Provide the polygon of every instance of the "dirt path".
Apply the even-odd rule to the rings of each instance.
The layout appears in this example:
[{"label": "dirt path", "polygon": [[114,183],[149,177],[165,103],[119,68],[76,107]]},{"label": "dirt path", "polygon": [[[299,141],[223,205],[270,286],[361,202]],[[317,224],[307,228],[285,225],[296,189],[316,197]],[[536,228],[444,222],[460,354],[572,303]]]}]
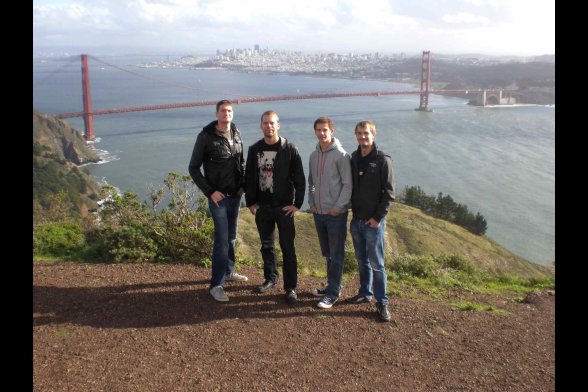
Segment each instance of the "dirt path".
[{"label": "dirt path", "polygon": [[[252,288],[264,281],[260,271],[251,267],[240,268],[251,280],[243,283],[227,283],[228,303],[216,303],[207,292],[209,270],[187,265],[95,265],[70,263],[57,265],[33,265],[33,382],[35,391],[412,391],[555,391],[555,296],[539,295],[530,303],[518,303],[508,297],[455,293],[452,298],[421,300],[391,297],[392,323],[377,322],[374,305],[351,305],[339,302],[330,310],[319,310],[310,290],[323,280],[301,276],[298,289],[299,301],[294,307],[285,304],[281,287],[266,294],[251,294]],[[495,306],[509,312],[504,315],[487,312],[469,312],[452,310],[451,302],[466,300]],[[342,298],[355,294],[358,278],[354,277],[345,283]]]}]

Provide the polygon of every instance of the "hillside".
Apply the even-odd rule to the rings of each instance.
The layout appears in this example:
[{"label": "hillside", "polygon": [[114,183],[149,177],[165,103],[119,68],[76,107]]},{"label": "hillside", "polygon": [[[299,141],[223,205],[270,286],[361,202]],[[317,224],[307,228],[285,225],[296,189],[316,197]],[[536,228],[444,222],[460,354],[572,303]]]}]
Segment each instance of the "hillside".
[{"label": "hillside", "polygon": [[[418,209],[394,202],[392,210],[387,216],[387,259],[406,254],[420,255],[433,254],[451,254],[460,255],[469,260],[482,270],[495,273],[505,272],[524,277],[542,277],[552,275],[548,268],[528,261],[513,254],[486,236],[478,236],[457,225],[424,214]],[[325,271],[324,260],[321,255],[313,220],[311,214],[301,212],[296,215],[296,250],[303,272]],[[246,209],[241,209],[238,236],[238,253],[242,258],[259,259],[259,239],[253,215]],[[353,247],[351,237],[348,233],[346,248],[346,258],[354,260]]]},{"label": "hillside", "polygon": [[[96,204],[101,187],[88,173],[78,168],[81,164],[100,161],[99,157],[91,147],[87,146],[84,138],[78,131],[65,122],[52,116],[40,113],[33,109],[33,205],[45,210],[57,207],[51,204],[56,195],[61,192],[65,194],[65,208],[70,209],[69,213],[86,215],[89,210],[96,208]],[[34,220],[39,217],[34,216]]]}]

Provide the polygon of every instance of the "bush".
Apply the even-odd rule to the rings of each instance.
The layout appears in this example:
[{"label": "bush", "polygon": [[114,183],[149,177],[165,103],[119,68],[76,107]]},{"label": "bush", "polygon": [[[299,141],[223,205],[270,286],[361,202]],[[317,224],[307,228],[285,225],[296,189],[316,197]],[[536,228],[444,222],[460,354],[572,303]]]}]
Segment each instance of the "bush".
[{"label": "bush", "polygon": [[466,259],[462,256],[453,254],[444,254],[435,257],[435,261],[443,267],[452,269],[456,271],[460,271],[464,272],[468,274],[473,274],[477,272],[477,268],[471,261]]},{"label": "bush", "polygon": [[[211,255],[214,228],[212,219],[206,215],[207,209],[204,197],[196,198],[196,189],[189,176],[182,176],[177,173],[169,173],[164,180],[165,188],[150,190],[150,206],[145,202],[141,202],[136,194],[129,192],[119,195],[113,187],[105,187],[106,200],[100,214],[100,228],[91,231],[88,235],[90,245],[87,256],[94,259],[113,260],[119,262],[141,262],[148,261],[167,262],[172,261],[201,262]],[[163,208],[159,208],[159,204],[165,199],[169,203]]]},{"label": "bush", "polygon": [[474,264],[460,255],[451,254],[435,255],[416,255],[406,254],[395,258],[391,264],[390,269],[394,272],[401,276],[409,276],[423,278],[431,278],[443,276],[447,277],[450,275],[463,274],[469,276],[475,275],[478,271]]},{"label": "bush", "polygon": [[429,255],[415,255],[407,254],[395,258],[391,264],[391,270],[402,276],[412,276],[424,278],[435,276],[438,264],[434,260],[433,256]]},{"label": "bush", "polygon": [[81,250],[85,243],[85,238],[80,226],[74,223],[49,223],[38,226],[33,232],[33,255],[61,256],[69,256]]},{"label": "bush", "polygon": [[158,253],[157,245],[147,232],[144,227],[130,226],[124,226],[119,230],[112,233],[110,237],[106,239],[105,244],[109,253],[113,258],[115,262],[143,262],[154,261]]},{"label": "bush", "polygon": [[[196,198],[197,190],[190,177],[171,172],[164,180],[165,188],[152,191],[150,195],[151,206],[141,201],[135,193],[127,192],[121,195],[113,187],[107,186],[103,187],[104,201],[95,219],[85,222],[78,217],[76,224],[66,223],[70,218],[62,212],[67,209],[62,207],[67,201],[67,193],[63,192],[45,200],[50,203],[44,207],[39,200],[34,201],[33,254],[63,256],[77,252],[76,256],[92,261],[141,262],[151,261],[164,262],[174,261],[205,262],[211,255],[214,230],[213,221],[207,214],[207,205],[205,197]],[[157,208],[164,199],[169,203],[163,208]]]}]

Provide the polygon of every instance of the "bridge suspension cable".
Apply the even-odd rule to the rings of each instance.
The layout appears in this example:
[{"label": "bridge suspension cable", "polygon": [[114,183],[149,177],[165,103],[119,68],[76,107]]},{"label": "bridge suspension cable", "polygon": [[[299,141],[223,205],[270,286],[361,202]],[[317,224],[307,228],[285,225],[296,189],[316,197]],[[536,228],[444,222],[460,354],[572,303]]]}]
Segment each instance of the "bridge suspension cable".
[{"label": "bridge suspension cable", "polygon": [[[149,76],[136,72],[129,70],[113,64],[107,62],[94,56],[88,55],[88,57],[96,61],[108,66],[143,79],[152,81],[160,83],[166,85],[186,90],[196,91],[208,93],[213,93],[217,94],[219,91],[213,91],[199,88],[183,84],[176,83],[161,79]],[[226,91],[223,93],[227,93]]]},{"label": "bridge suspension cable", "polygon": [[63,65],[55,70],[50,72],[50,73],[35,83],[33,84],[33,88],[37,87],[42,85],[53,76],[58,73],[60,72],[72,64],[79,59],[75,56],[71,56],[67,62]]}]

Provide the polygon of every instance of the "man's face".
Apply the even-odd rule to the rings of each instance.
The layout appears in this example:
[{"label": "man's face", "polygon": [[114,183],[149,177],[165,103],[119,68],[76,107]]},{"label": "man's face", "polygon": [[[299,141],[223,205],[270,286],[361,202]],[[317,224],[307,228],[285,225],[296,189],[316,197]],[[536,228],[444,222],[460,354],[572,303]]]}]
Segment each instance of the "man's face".
[{"label": "man's face", "polygon": [[361,127],[356,130],[355,135],[358,142],[359,146],[364,147],[370,147],[374,142],[374,136],[369,128],[361,128]]},{"label": "man's face", "polygon": [[264,115],[261,122],[261,128],[265,138],[272,138],[277,134],[280,127],[280,122],[275,114],[271,114],[269,115]]},{"label": "man's face", "polygon": [[333,130],[329,127],[328,123],[317,123],[315,129],[315,134],[319,142],[323,144],[328,144],[332,142],[333,132]]},{"label": "man's face", "polygon": [[216,116],[217,118],[219,123],[227,123],[232,121],[233,117],[233,109],[231,105],[229,104],[225,104],[220,106],[218,111],[216,112]]}]

